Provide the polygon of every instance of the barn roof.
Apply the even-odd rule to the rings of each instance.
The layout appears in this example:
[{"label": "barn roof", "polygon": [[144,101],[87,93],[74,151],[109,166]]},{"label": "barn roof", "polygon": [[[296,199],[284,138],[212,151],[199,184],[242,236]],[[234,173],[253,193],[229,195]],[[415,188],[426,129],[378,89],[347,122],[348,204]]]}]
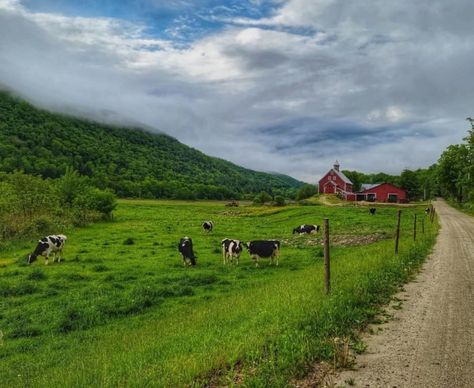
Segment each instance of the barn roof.
[{"label": "barn roof", "polygon": [[352,184],[352,183],[349,178],[342,173],[342,172],[335,169],[332,169],[344,182],[348,184]]},{"label": "barn roof", "polygon": [[362,184],[361,185],[361,191],[364,191],[372,189],[382,184],[383,183],[379,183],[373,184],[364,183]]}]

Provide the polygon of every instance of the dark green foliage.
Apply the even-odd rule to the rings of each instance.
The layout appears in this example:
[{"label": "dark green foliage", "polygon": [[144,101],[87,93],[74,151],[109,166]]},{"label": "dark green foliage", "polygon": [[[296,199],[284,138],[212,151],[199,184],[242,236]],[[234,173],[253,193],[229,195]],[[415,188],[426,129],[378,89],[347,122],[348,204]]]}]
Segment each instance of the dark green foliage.
[{"label": "dark green foliage", "polygon": [[422,197],[423,194],[421,190],[422,188],[418,179],[417,172],[410,170],[406,169],[401,172],[400,178],[400,186],[404,188],[407,194],[409,200],[415,200]]},{"label": "dark green foliage", "polygon": [[0,173],[0,243],[15,237],[26,237],[59,233],[70,225],[84,225],[91,222],[110,217],[116,206],[116,197],[112,193],[92,187],[90,182],[87,178],[81,177],[75,171],[68,169],[63,177],[55,180],[32,176],[20,172],[8,173]]},{"label": "dark green foliage", "polygon": [[27,174],[40,175],[45,178],[63,178],[60,189],[63,200],[71,205],[88,177],[93,186],[103,189],[110,189],[121,197],[196,199],[237,199],[248,193],[254,194],[263,191],[274,194],[278,193],[290,197],[302,183],[286,175],[261,173],[246,169],[220,159],[209,157],[198,151],[182,144],[169,136],[152,134],[139,129],[122,128],[104,125],[84,120],[51,113],[37,109],[25,102],[12,97],[4,92],[0,92],[0,171],[11,172],[23,169]]},{"label": "dark green foliage", "polygon": [[301,200],[309,198],[317,193],[317,189],[315,185],[305,184],[305,185],[301,187],[298,191],[296,195],[296,199],[299,200]]},{"label": "dark green foliage", "polygon": [[256,204],[263,204],[272,200],[272,197],[267,193],[263,191],[256,196],[254,198],[253,202]]},{"label": "dark green foliage", "polygon": [[276,206],[284,206],[285,204],[285,198],[282,196],[278,195],[277,197],[276,195],[274,201]]}]

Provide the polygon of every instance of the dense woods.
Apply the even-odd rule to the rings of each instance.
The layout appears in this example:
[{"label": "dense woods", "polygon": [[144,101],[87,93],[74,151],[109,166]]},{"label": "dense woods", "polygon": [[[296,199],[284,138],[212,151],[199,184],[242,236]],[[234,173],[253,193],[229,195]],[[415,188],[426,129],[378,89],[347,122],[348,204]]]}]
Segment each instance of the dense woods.
[{"label": "dense woods", "polygon": [[121,197],[196,199],[239,199],[246,195],[251,198],[261,191],[274,195],[294,196],[297,189],[302,183],[288,176],[257,172],[243,168],[226,161],[208,156],[177,141],[169,136],[153,134],[142,130],[110,126],[40,110],[4,92],[0,92],[0,171],[9,172],[22,171],[28,174],[55,179],[63,176],[68,166],[88,178],[91,184],[101,189],[109,189]]}]

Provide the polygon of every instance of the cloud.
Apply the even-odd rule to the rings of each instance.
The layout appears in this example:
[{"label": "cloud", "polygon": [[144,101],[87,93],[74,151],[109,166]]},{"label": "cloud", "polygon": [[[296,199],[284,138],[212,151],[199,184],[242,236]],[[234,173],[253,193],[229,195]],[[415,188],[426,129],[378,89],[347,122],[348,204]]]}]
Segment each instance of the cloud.
[{"label": "cloud", "polygon": [[[85,17],[33,11],[15,0],[0,0],[0,82],[40,106],[109,122],[138,123],[154,131],[163,131],[202,151],[257,170],[278,171],[313,182],[338,158],[343,168],[396,173],[405,168],[416,168],[432,164],[447,144],[459,142],[466,132],[465,117],[472,114],[474,81],[470,75],[474,56],[470,15],[474,8],[468,0],[446,5],[444,1],[361,1],[354,3],[336,0],[291,0],[284,2],[252,1],[252,11],[219,10],[201,15],[202,20],[211,15],[223,25],[203,30],[197,38],[182,45],[160,34],[152,34],[146,21],[129,21],[112,17]],[[186,9],[187,2],[178,1],[175,5]]]}]

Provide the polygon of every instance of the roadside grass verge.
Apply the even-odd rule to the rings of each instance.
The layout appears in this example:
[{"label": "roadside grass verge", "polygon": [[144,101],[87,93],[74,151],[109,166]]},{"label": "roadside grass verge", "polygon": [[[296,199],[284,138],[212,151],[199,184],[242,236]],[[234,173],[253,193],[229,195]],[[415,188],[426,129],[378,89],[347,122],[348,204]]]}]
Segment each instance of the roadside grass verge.
[{"label": "roadside grass verge", "polygon": [[[312,236],[291,236],[292,227],[302,223],[319,223],[323,217],[330,217],[334,234],[392,233],[396,208],[383,208],[377,218],[368,215],[366,209],[349,208],[291,207],[262,217],[259,208],[240,209],[246,216],[222,216],[223,205],[158,201],[144,204],[122,202],[115,223],[106,223],[71,232],[65,262],[59,265],[23,267],[13,263],[1,269],[0,288],[6,294],[0,301],[0,328],[5,336],[0,352],[0,380],[4,386],[174,386],[229,385],[243,383],[248,386],[286,386],[291,378],[304,375],[316,360],[331,360],[334,350],[332,338],[346,336],[354,338],[354,329],[364,327],[375,315],[380,305],[416,272],[433,245],[437,226],[430,224],[414,244],[411,237],[412,214],[424,209],[407,209],[403,214],[401,249],[399,256],[393,255],[393,240],[385,240],[365,246],[332,248],[332,295],[324,295],[322,260],[319,247],[285,245],[282,249],[281,267],[275,268],[265,264],[256,269],[244,253],[239,267],[222,266],[218,246],[222,237],[263,238],[289,238],[304,241]],[[193,236],[198,254],[198,267],[184,269],[176,252],[177,238],[185,234]],[[201,220],[212,219],[216,222],[215,234],[207,235],[200,230]],[[126,238],[133,238],[135,245],[123,245]],[[23,256],[25,250],[19,249],[16,255]]]}]

